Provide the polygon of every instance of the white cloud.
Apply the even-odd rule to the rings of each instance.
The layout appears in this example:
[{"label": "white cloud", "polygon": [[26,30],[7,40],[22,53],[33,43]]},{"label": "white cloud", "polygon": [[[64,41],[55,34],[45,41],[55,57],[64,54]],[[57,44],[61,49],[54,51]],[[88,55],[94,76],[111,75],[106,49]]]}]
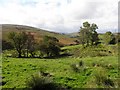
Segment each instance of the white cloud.
[{"label": "white cloud", "polygon": [[110,30],[117,29],[118,21],[118,0],[105,0],[107,1],[101,0],[77,0],[28,0],[30,1],[24,0],[1,0],[0,2],[2,3],[0,6],[0,23],[3,24],[17,24],[28,25],[37,27],[52,30],[50,31],[63,32],[74,32],[78,31],[80,26],[81,26],[84,21],[88,21],[91,23],[95,23],[97,24],[99,28],[98,32],[103,32],[103,30]]}]

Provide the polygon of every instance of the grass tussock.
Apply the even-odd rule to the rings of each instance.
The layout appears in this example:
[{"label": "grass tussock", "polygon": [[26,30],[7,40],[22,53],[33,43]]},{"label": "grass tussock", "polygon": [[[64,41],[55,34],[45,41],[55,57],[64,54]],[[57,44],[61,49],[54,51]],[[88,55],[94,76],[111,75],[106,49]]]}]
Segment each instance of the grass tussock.
[{"label": "grass tussock", "polygon": [[56,83],[52,80],[52,78],[40,76],[41,75],[32,75],[31,78],[26,81],[26,85],[29,90],[61,90],[61,89],[65,90],[65,88],[64,88],[60,85]]},{"label": "grass tussock", "polygon": [[95,82],[98,86],[102,86],[106,88],[106,87],[110,88],[110,87],[114,88],[115,84],[114,86],[114,82],[111,78],[110,80],[110,76],[109,78],[105,69],[101,67],[97,67],[99,68],[96,68],[95,73],[94,71]]}]

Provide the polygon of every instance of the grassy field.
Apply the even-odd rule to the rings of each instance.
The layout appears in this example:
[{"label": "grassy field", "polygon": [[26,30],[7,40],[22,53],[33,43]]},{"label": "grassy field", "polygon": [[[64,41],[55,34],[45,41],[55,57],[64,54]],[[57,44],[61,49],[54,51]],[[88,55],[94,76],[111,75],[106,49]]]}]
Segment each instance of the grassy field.
[{"label": "grassy field", "polygon": [[[6,88],[25,88],[26,86],[26,82],[31,76],[32,75],[38,73],[42,70],[42,71],[52,74],[51,79],[52,77],[54,81],[61,84],[67,88],[87,88],[112,87],[118,87],[117,80],[118,82],[118,57],[114,56],[107,56],[105,57],[96,57],[78,58],[66,58],[50,59],[28,58],[11,58],[3,57],[2,64],[2,76],[3,80],[2,82],[3,86],[1,87]],[[96,73],[98,73],[98,75],[109,78],[114,84],[113,85],[105,84],[104,83],[99,85],[100,84],[97,84],[96,80],[100,78],[96,78]],[[72,68],[73,63],[75,65],[79,65],[80,61],[82,61],[82,66],[78,66],[78,72],[75,72],[73,66]]]},{"label": "grassy field", "polygon": [[97,46],[91,46],[84,48],[83,49],[82,45],[76,45],[63,47],[62,50],[63,50],[67,53],[71,54],[72,56],[70,57],[81,57],[79,58],[84,57],[93,57],[100,56],[98,57],[105,56],[117,56],[118,54],[118,48],[119,48],[117,44],[115,45],[107,45],[101,44]]}]

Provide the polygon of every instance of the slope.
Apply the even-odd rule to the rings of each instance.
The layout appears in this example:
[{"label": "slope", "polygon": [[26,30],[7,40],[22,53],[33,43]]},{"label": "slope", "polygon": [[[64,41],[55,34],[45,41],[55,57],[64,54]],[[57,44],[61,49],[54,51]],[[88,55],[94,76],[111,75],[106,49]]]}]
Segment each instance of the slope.
[{"label": "slope", "polygon": [[6,24],[2,24],[2,39],[4,40],[8,40],[8,37],[7,37],[9,33],[10,32],[14,31],[15,32],[22,30],[22,31],[31,32],[33,35],[34,33],[35,38],[43,39],[42,38],[44,37],[42,36],[48,35],[49,36],[53,36],[57,38],[58,40],[59,38],[59,42],[65,45],[76,44],[74,41],[77,40],[75,38],[71,38],[68,36],[67,35],[54,32],[52,32],[48,31],[33,27],[29,26],[20,25]]}]

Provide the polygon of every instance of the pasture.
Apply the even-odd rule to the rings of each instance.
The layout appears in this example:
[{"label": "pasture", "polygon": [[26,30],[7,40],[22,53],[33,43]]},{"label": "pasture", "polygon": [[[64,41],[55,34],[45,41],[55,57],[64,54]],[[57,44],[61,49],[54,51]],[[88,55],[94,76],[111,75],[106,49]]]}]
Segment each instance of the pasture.
[{"label": "pasture", "polygon": [[[26,82],[31,76],[32,75],[37,74],[41,71],[51,74],[51,78],[55,81],[54,82],[61,84],[65,87],[69,89],[78,88],[102,88],[106,87],[117,88],[118,86],[118,57],[114,56],[105,56],[103,57],[95,57],[77,58],[72,58],[67,57],[55,59],[48,59],[30,58],[15,58],[3,57],[2,62],[2,79],[3,88],[26,88]],[[102,82],[101,84],[97,84],[96,80],[100,78],[98,77],[97,79],[96,74],[97,72],[99,77],[100,74],[102,76],[110,79],[112,83],[112,86],[109,82],[108,84]],[[78,68],[79,69],[78,72],[75,72],[73,67],[72,66],[74,63]],[[82,61],[82,66],[79,66],[80,61]]]}]

